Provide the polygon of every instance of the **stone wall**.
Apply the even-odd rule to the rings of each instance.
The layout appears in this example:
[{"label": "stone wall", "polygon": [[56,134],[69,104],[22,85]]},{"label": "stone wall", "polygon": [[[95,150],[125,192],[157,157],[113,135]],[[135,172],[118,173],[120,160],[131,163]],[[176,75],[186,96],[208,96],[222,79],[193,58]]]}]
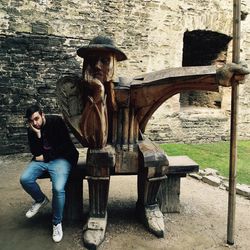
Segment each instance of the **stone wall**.
[{"label": "stone wall", "polygon": [[[118,64],[117,76],[131,76],[170,67],[177,67],[182,65],[183,34],[187,30],[191,31],[196,29],[216,31],[232,36],[232,5],[225,1],[209,0],[201,1],[189,0],[175,1],[153,0],[113,1],[101,0],[40,0],[28,1],[0,0],[0,73],[0,135],[1,139],[0,154],[14,153],[27,151],[26,129],[23,120],[23,115],[27,106],[34,101],[40,101],[46,113],[59,113],[55,93],[55,81],[62,76],[73,73],[80,74],[81,61],[76,55],[76,49],[85,44],[92,38],[98,34],[108,35],[115,39],[119,47],[123,49],[128,56],[129,60]],[[230,110],[228,98],[223,101],[223,109],[218,111],[204,110],[200,113],[192,108],[180,109],[178,94],[166,102],[163,107],[155,115],[151,121],[146,132],[154,139],[169,142],[201,142],[228,139],[228,110]],[[250,139],[250,113],[249,109],[250,89],[250,80],[240,88],[240,102],[239,131],[242,138]],[[250,60],[250,21],[248,15],[242,23],[242,59]],[[245,13],[249,12],[250,0],[242,0],[242,8]]]},{"label": "stone wall", "polygon": [[34,102],[39,101],[44,108],[45,113],[59,113],[55,93],[55,83],[60,76],[75,73],[80,74],[80,64],[71,54],[80,43],[79,39],[66,39],[61,37],[51,36],[45,36],[29,34],[16,34],[14,35],[2,35],[0,38],[1,54],[0,61],[2,72],[0,79],[0,94],[1,98],[0,111],[1,122],[0,120],[1,153],[17,152],[27,150],[26,129],[23,118],[26,108]]}]

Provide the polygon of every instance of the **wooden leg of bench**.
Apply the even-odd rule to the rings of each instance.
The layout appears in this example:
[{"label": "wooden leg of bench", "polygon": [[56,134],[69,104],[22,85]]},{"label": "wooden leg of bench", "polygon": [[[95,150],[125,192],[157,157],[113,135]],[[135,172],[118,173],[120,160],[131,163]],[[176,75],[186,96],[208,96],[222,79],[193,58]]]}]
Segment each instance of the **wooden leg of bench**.
[{"label": "wooden leg of bench", "polygon": [[65,190],[65,199],[64,216],[64,220],[68,222],[79,221],[81,221],[83,216],[83,180],[81,178],[77,179],[69,180],[66,185]]},{"label": "wooden leg of bench", "polygon": [[168,178],[162,181],[160,189],[158,195],[158,199],[161,211],[164,213],[167,213],[180,212],[180,176],[173,175],[169,175]]}]

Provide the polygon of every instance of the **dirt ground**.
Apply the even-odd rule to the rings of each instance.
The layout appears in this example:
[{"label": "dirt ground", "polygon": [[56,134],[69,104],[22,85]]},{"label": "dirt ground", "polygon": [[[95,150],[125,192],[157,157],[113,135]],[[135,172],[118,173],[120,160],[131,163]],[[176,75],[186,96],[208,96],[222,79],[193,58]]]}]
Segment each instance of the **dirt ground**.
[{"label": "dirt ground", "polygon": [[[99,248],[101,250],[134,249],[139,250],[146,249],[183,249],[187,250],[192,249],[243,249],[245,250],[250,249],[250,201],[237,195],[236,219],[235,242],[235,246],[227,246],[226,241],[227,215],[227,201],[228,197],[227,192],[200,182],[189,177],[182,179],[181,188],[181,212],[173,214],[165,214],[165,219],[166,235],[164,239],[159,239],[149,233],[136,219],[135,215],[136,189],[136,176],[123,176],[121,177],[112,177],[111,182],[108,212],[109,217],[107,231],[105,240]],[[83,221],[73,225],[63,224],[64,232],[64,239],[59,243],[54,243],[51,238],[51,205],[49,205],[31,219],[25,219],[25,213],[31,203],[31,199],[22,189],[19,183],[19,177],[29,160],[31,155],[25,154],[20,155],[2,156],[0,158],[0,250],[7,250],[52,249],[69,250],[84,249],[82,242],[82,231]],[[38,181],[44,191],[51,199],[51,184],[47,179]],[[87,184],[84,180],[84,213],[87,213],[88,205]]]}]

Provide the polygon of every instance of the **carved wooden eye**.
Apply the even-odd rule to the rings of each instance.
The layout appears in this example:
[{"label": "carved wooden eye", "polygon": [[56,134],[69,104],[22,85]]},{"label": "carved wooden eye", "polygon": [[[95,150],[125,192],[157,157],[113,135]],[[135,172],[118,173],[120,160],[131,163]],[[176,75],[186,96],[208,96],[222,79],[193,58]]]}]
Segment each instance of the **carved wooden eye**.
[{"label": "carved wooden eye", "polygon": [[110,63],[111,59],[109,56],[92,55],[88,55],[85,60],[91,65],[94,66],[97,62],[101,62],[102,64],[107,65]]},{"label": "carved wooden eye", "polygon": [[104,57],[100,58],[101,63],[105,65],[108,65],[110,62],[110,58],[108,57]]}]

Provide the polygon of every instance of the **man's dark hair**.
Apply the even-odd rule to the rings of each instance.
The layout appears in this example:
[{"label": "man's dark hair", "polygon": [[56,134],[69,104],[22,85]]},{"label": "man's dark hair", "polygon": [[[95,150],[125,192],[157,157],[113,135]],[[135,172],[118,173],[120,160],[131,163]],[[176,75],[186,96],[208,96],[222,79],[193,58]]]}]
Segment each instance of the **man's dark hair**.
[{"label": "man's dark hair", "polygon": [[27,109],[26,111],[25,118],[30,119],[32,115],[36,112],[39,112],[41,115],[42,111],[42,110],[38,104],[35,104],[33,105],[28,108]]}]

